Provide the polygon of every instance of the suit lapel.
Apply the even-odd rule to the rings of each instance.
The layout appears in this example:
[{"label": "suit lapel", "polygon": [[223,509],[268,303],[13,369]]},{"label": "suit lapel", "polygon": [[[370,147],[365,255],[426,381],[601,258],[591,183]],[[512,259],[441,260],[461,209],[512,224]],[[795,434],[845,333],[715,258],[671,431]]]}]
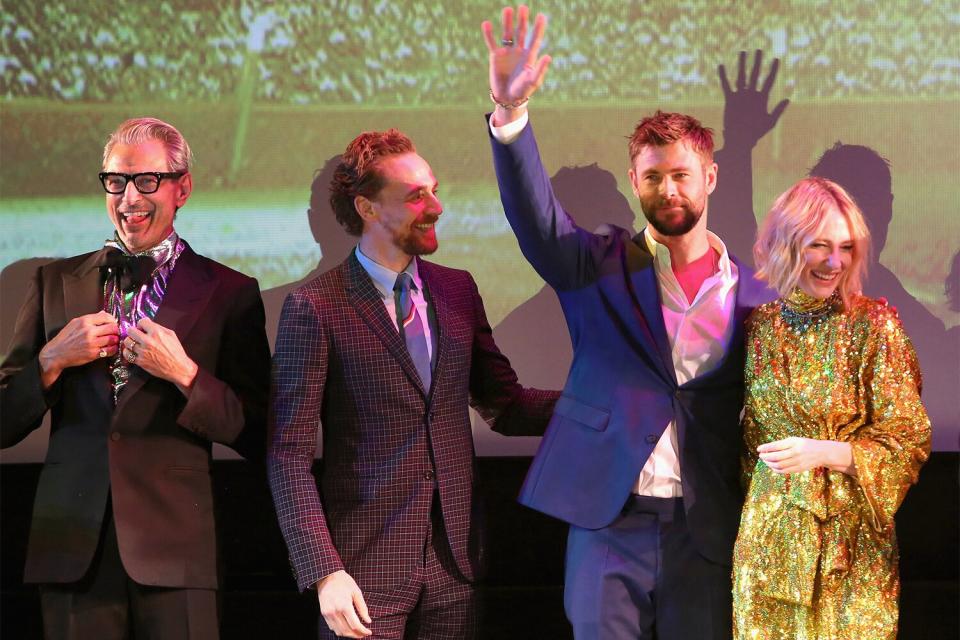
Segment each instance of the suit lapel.
[{"label": "suit lapel", "polygon": [[735,304],[732,321],[733,325],[729,340],[725,347],[723,357],[714,369],[718,370],[722,368],[727,358],[735,353],[739,353],[743,346],[745,337],[745,321],[757,305],[772,298],[766,295],[767,291],[765,287],[755,279],[753,270],[743,265],[731,255],[730,259],[736,265],[738,272],[738,278],[735,290]]},{"label": "suit lapel", "polygon": [[65,320],[68,321],[73,318],[103,310],[104,305],[103,292],[103,282],[100,271],[95,265],[107,249],[103,249],[93,253],[74,270],[62,274]]},{"label": "suit lapel", "polygon": [[426,396],[425,391],[414,364],[398,331],[391,321],[384,306],[383,300],[369,276],[352,251],[345,264],[346,270],[346,292],[348,300],[361,318],[371,329],[389,352],[398,362],[412,383]]},{"label": "suit lapel", "polygon": [[667,380],[677,383],[669,340],[664,322],[659,289],[654,263],[655,258],[649,253],[642,232],[626,245],[626,275],[636,305],[639,309],[645,332],[641,343],[649,352],[654,362],[659,362],[660,370]]},{"label": "suit lapel", "polygon": [[[104,310],[103,281],[100,270],[95,266],[107,249],[105,248],[93,253],[74,270],[70,272],[64,272],[61,277],[63,289],[64,311],[64,324],[77,317],[98,312]],[[95,385],[99,399],[98,406],[112,407],[112,395],[109,370],[109,360],[101,358],[87,366],[92,366],[102,380],[102,384]]]},{"label": "suit lapel", "polygon": [[182,342],[202,315],[216,287],[216,281],[205,267],[199,256],[187,245],[181,255],[171,277],[162,302],[154,319],[157,323],[174,331]]},{"label": "suit lapel", "polygon": [[433,357],[433,381],[440,379],[442,369],[446,361],[446,355],[449,350],[449,333],[445,325],[449,318],[446,301],[449,297],[444,294],[444,282],[434,270],[431,264],[417,258],[419,272],[424,284],[425,294],[435,321],[431,323],[431,331],[437,333],[434,342],[436,348]]},{"label": "suit lapel", "polygon": [[[199,256],[187,245],[179,256],[156,316],[153,318],[155,322],[175,332],[181,343],[185,344],[190,331],[204,312],[216,286],[216,282],[205,268]],[[120,394],[117,407],[117,413],[141,387],[152,377],[138,367],[131,367],[131,374],[127,384]]]}]

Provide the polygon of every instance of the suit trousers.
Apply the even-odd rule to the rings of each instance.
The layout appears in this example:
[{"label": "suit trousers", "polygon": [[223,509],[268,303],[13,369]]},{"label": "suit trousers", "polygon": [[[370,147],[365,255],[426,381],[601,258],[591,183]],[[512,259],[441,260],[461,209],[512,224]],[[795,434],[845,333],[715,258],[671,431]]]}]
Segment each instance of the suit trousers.
[{"label": "suit trousers", "polygon": [[130,579],[123,567],[119,552],[114,520],[108,507],[98,548],[87,574],[80,582],[68,584],[43,584],[40,588],[44,633],[46,640],[127,640],[215,640],[219,637],[217,591],[210,589],[192,589],[143,586]]},{"label": "suit trousers", "polygon": [[[433,528],[424,544],[420,563],[409,578],[397,590],[387,593],[365,591],[363,595],[372,621],[372,625],[366,625],[373,633],[368,640],[474,640],[478,635],[479,617],[476,588],[461,576],[449,547],[438,505],[439,497],[435,495],[431,518]],[[322,616],[319,616],[319,640],[333,640],[337,637],[328,628]]]},{"label": "suit trousers", "polygon": [[712,563],[701,556],[694,547],[687,527],[682,498],[659,498],[632,495],[616,520],[604,529],[592,530],[571,526],[568,537],[565,584],[565,609],[577,640],[690,640],[726,640],[732,637],[731,567]]}]

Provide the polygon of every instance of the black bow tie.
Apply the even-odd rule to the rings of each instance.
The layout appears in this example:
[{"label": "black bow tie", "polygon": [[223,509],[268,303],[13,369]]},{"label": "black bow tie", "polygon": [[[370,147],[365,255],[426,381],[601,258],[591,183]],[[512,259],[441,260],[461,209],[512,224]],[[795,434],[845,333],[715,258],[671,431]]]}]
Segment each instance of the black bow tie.
[{"label": "black bow tie", "polygon": [[108,248],[95,265],[106,270],[111,274],[117,276],[121,290],[126,293],[138,289],[148,282],[156,266],[155,262],[152,257],[145,255],[128,255],[116,248]]}]

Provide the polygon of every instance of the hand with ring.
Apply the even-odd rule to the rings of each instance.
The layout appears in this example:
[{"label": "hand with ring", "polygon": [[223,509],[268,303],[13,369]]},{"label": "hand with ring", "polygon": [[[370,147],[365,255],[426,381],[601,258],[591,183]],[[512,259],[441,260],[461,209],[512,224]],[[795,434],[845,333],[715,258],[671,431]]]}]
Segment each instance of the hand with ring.
[{"label": "hand with ring", "polygon": [[176,333],[148,318],[143,318],[134,326],[129,327],[127,337],[124,341],[124,357],[130,362],[149,374],[176,384],[185,394],[189,393],[198,372],[198,366],[186,353]]},{"label": "hand with ring", "polygon": [[132,338],[128,336],[124,341],[123,346],[123,357],[129,364],[134,364],[137,358],[137,354],[134,347],[137,345],[136,341]]},{"label": "hand with ring", "polygon": [[[505,7],[502,12],[502,36],[498,45],[493,33],[494,27],[490,21],[484,21],[481,26],[489,54],[489,77],[491,96],[497,106],[494,112],[494,125],[501,126],[520,117],[518,111],[543,83],[551,59],[549,55],[539,56],[539,51],[545,32],[547,20],[543,14],[538,14],[535,20],[532,37],[528,46],[527,41],[529,10],[525,5],[520,5],[516,11],[511,7]],[[518,26],[514,29],[514,16],[516,12]]]},{"label": "hand with ring", "polygon": [[119,345],[119,327],[113,316],[104,311],[72,318],[39,352],[39,361],[42,387],[47,390],[56,381],[65,369],[85,365],[98,359],[116,355]]}]

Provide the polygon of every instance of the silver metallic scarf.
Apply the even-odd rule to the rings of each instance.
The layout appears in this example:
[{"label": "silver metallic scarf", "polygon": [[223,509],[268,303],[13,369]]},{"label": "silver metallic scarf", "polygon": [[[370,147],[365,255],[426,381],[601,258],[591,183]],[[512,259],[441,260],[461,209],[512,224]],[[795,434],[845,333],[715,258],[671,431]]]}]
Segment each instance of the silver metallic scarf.
[{"label": "silver metallic scarf", "polygon": [[[127,256],[145,256],[151,258],[156,265],[146,282],[137,288],[125,292],[121,285],[121,275],[118,269],[108,268],[104,284],[104,309],[118,321],[120,342],[127,338],[129,327],[136,326],[141,319],[146,317],[154,319],[165,294],[169,280],[179,256],[185,248],[185,244],[173,230],[168,237],[152,248],[133,254],[125,246],[115,233],[114,238],[105,242],[105,247],[117,249]],[[110,364],[110,368],[114,405],[116,405],[120,392],[127,383],[130,375],[130,364],[123,356],[120,348]]]}]

